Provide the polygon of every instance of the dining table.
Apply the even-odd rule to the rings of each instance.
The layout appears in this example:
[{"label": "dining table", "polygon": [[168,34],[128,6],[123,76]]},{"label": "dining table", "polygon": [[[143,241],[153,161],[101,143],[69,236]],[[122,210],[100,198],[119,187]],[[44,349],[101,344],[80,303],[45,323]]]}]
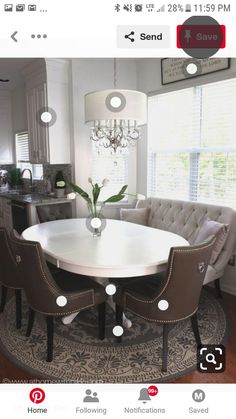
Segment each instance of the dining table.
[{"label": "dining table", "polygon": [[[57,220],[34,225],[23,231],[22,237],[27,240],[39,242],[44,252],[46,260],[64,270],[81,275],[93,277],[98,282],[102,284],[106,287],[112,280],[112,278],[126,279],[130,277],[136,277],[158,273],[166,269],[169,254],[171,247],[182,246],[187,246],[190,244],[181,236],[167,231],[125,221],[111,219],[107,219],[105,229],[102,231],[101,236],[95,237],[87,227],[86,218],[75,218],[71,219]],[[67,324],[73,320],[75,314],[65,317],[63,322]],[[114,304],[110,296],[110,303],[114,309]],[[131,327],[131,322],[126,322],[127,327]]]}]

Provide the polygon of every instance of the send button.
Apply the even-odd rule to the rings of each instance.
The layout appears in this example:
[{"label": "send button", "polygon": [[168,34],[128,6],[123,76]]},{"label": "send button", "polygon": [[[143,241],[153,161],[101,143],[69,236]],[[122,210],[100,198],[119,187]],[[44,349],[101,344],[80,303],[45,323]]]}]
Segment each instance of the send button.
[{"label": "send button", "polygon": [[162,32],[158,34],[151,34],[141,33],[140,36],[140,40],[145,41],[145,40],[148,41],[162,41],[163,37],[163,33]]},{"label": "send button", "polygon": [[170,44],[170,31],[169,26],[161,26],[117,26],[117,40],[118,48],[164,48],[169,48]]}]

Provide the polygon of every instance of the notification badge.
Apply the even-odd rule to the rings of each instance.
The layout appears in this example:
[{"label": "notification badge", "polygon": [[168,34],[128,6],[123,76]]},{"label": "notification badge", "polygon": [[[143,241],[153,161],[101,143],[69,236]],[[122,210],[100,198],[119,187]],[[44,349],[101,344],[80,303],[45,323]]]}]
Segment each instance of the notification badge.
[{"label": "notification badge", "polygon": [[36,388],[32,389],[29,395],[31,402],[35,404],[39,404],[43,402],[45,399],[45,391],[40,388]]},{"label": "notification badge", "polygon": [[148,390],[148,392],[149,396],[153,397],[157,395],[158,393],[158,388],[154,385],[150,385],[152,386],[149,386],[147,390]]}]

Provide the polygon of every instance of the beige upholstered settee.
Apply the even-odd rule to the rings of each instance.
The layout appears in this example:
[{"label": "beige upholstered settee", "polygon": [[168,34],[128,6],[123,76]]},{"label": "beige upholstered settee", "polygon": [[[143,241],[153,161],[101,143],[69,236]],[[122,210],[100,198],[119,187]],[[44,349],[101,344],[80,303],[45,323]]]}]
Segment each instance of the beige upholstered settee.
[{"label": "beige upholstered settee", "polygon": [[172,232],[182,236],[192,245],[195,241],[200,229],[205,220],[210,219],[220,223],[229,225],[229,230],[226,241],[215,263],[209,266],[205,278],[204,284],[214,281],[217,289],[219,286],[219,280],[222,276],[226,266],[233,253],[236,237],[236,212],[232,209],[227,207],[216,205],[211,205],[202,203],[187,201],[176,200],[156,198],[149,198],[145,200],[137,202],[136,208],[150,208],[147,221],[148,226]]}]

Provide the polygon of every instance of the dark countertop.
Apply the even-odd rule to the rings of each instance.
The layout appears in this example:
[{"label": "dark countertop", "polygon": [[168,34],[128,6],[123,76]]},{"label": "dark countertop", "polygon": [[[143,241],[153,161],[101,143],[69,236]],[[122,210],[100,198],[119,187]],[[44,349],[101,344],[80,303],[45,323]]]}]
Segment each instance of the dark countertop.
[{"label": "dark countertop", "polygon": [[17,201],[17,202],[25,204],[29,204],[37,206],[45,204],[58,204],[63,203],[72,202],[72,200],[65,197],[57,198],[56,195],[43,194],[35,192],[30,193],[28,192],[13,190],[10,190],[3,192],[0,191],[0,198],[5,198],[11,200]]}]

